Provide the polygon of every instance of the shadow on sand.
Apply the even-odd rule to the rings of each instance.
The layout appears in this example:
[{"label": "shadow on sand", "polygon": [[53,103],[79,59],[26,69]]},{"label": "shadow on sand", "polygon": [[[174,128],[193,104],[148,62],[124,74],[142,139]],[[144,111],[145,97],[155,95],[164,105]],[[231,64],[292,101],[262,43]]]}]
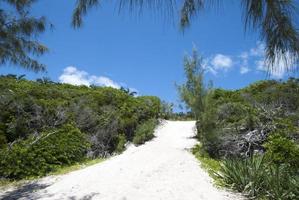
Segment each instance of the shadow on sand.
[{"label": "shadow on sand", "polygon": [[93,193],[89,195],[86,195],[82,197],[79,198],[74,196],[66,198],[69,200],[92,200],[94,196],[95,198],[95,196],[99,194],[97,193]]},{"label": "shadow on sand", "polygon": [[9,200],[26,199],[36,199],[36,195],[35,197],[33,194],[35,191],[43,189],[49,186],[48,184],[42,184],[34,182],[35,183],[32,183],[26,184],[16,188],[11,191],[5,192],[1,197],[0,195],[0,199],[5,200]]},{"label": "shadow on sand", "polygon": [[[32,182],[34,183],[29,183],[16,188],[11,191],[6,192],[2,195],[0,195],[0,199],[3,200],[20,200],[18,199],[27,200],[33,200],[46,198],[50,198],[54,196],[54,193],[53,195],[47,194],[46,193],[41,196],[34,192],[36,192],[39,190],[41,190],[46,188],[51,185],[49,184],[43,184],[36,182]],[[65,199],[70,200],[91,200],[99,193],[91,193],[91,194],[79,197],[74,196],[66,197],[65,198]]]}]

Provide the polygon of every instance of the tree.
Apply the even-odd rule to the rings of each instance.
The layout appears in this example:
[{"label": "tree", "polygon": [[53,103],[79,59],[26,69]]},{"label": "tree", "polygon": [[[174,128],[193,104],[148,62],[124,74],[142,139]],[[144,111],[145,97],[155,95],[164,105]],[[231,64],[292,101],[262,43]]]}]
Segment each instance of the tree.
[{"label": "tree", "polygon": [[137,95],[137,92],[135,91],[133,91],[129,88],[121,87],[120,90],[126,94],[131,95],[129,96],[133,96]]},{"label": "tree", "polygon": [[18,82],[19,81],[24,80],[27,80],[25,79],[26,75],[24,74],[20,75],[17,77]]},{"label": "tree", "polygon": [[192,54],[191,56],[187,55],[184,58],[184,69],[186,77],[186,83],[185,83],[181,85],[177,86],[178,91],[181,99],[187,106],[192,112],[195,116],[196,119],[199,119],[200,113],[203,112],[203,99],[206,93],[206,89],[204,85],[204,72],[205,72],[202,59],[198,54],[196,49],[193,49]]},{"label": "tree", "polygon": [[45,31],[47,25],[47,21],[44,17],[36,18],[31,16],[29,11],[31,6],[36,0],[0,0],[1,5],[0,8],[0,64],[4,65],[7,64],[12,64],[17,65],[24,68],[32,70],[36,72],[45,70],[45,66],[32,57],[35,56],[40,56],[47,52],[48,48],[39,42],[34,38]]},{"label": "tree", "polygon": [[174,116],[173,109],[174,105],[173,103],[169,103],[165,101],[161,101],[161,117],[165,119],[169,119]]},{"label": "tree", "polygon": [[40,78],[37,78],[36,81],[37,83],[46,84],[55,84],[55,82],[51,81],[52,80],[48,77],[44,77]]},{"label": "tree", "polygon": [[[299,61],[299,36],[297,28],[294,23],[296,18],[297,13],[295,0],[242,0],[240,6],[243,10],[244,18],[245,30],[251,28],[259,30],[261,39],[265,42],[266,46],[265,52],[266,54],[265,60],[269,70],[275,71],[281,68],[278,64],[281,60],[284,63],[287,70],[292,70],[295,66],[293,65]],[[126,8],[139,11],[145,8],[149,8],[155,11],[160,10],[162,14],[169,13],[172,15],[176,10],[176,5],[180,5],[180,25],[183,29],[187,27],[191,24],[191,20],[202,10],[206,7],[208,3],[215,7],[215,5],[219,4],[220,0],[211,0],[207,1],[203,0],[119,0],[119,9],[122,10]],[[74,10],[72,23],[75,28],[82,26],[82,17],[87,14],[88,10],[99,5],[103,1],[97,0],[77,0],[76,8]]]}]

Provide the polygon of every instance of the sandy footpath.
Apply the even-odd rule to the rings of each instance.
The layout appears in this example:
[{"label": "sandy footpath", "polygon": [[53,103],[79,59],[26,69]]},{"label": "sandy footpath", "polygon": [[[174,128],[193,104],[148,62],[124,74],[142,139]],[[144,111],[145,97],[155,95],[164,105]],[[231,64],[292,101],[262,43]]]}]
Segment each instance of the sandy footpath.
[{"label": "sandy footpath", "polygon": [[191,138],[195,133],[195,121],[181,122],[166,121],[155,132],[156,138],[144,145],[138,147],[132,146],[122,154],[114,157],[104,162],[76,171],[60,176],[43,178],[39,181],[29,184],[17,189],[12,188],[6,191],[0,191],[0,199],[49,199],[87,200],[91,199],[108,200],[222,200],[220,199],[229,200],[238,199],[240,198],[228,192],[217,189],[211,184],[211,179],[204,170],[199,167],[199,163],[189,151],[190,148],[196,144],[196,140]]}]

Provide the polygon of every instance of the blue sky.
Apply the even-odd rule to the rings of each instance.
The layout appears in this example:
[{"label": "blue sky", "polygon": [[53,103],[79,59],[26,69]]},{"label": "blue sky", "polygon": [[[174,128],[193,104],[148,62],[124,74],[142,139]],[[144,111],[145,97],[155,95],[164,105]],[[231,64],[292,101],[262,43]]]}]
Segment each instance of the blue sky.
[{"label": "blue sky", "polygon": [[[43,0],[34,5],[33,10],[34,15],[38,16],[45,15],[54,26],[53,30],[46,31],[39,39],[50,48],[50,52],[38,59],[47,65],[47,73],[40,73],[36,74],[16,67],[6,66],[1,66],[0,74],[26,74],[28,79],[33,79],[44,76],[49,77],[53,80],[78,84],[88,84],[109,85],[114,87],[123,86],[136,89],[142,95],[156,95],[167,101],[176,103],[178,99],[174,84],[184,82],[183,65],[183,57],[186,52],[190,53],[194,44],[204,57],[207,69],[206,78],[213,81],[215,86],[230,89],[241,88],[257,80],[268,78],[263,70],[263,44],[254,30],[245,33],[238,1],[233,1],[217,11],[213,10],[207,10],[199,14],[193,22],[192,26],[183,33],[179,29],[176,20],[172,23],[168,20],[151,16],[146,10],[141,17],[126,12],[118,14],[113,3],[106,3],[97,9],[93,9],[85,19],[83,28],[77,30],[71,29],[71,16],[75,1]],[[288,75],[281,71],[273,74],[272,78],[282,78]]]}]

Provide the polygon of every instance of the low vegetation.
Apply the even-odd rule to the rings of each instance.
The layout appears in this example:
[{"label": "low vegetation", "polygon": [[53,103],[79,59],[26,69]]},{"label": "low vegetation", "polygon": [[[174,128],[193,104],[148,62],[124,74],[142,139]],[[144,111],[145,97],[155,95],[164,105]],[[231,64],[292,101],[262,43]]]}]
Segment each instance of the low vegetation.
[{"label": "low vegetation", "polygon": [[158,123],[158,120],[156,119],[151,119],[137,126],[135,135],[133,139],[133,143],[137,145],[138,145],[142,144],[151,139],[154,137],[154,131]]},{"label": "low vegetation", "polygon": [[201,144],[197,144],[196,146],[192,148],[192,152],[195,156],[200,162],[201,166],[202,167],[208,172],[210,176],[216,179],[218,178],[217,173],[221,168],[221,162],[218,160],[211,158],[208,153],[204,151],[202,146]]},{"label": "low vegetation", "polygon": [[31,176],[42,176],[54,170],[58,166],[69,165],[84,160],[89,144],[83,133],[78,129],[68,124],[58,129],[53,129],[49,132],[43,132],[37,137],[30,136],[26,139],[20,141],[16,143],[10,148],[4,148],[0,153],[0,174],[6,178],[12,179],[25,178]]},{"label": "low vegetation", "polygon": [[[194,50],[192,57],[185,58],[185,68],[187,79],[186,83],[178,87],[181,98],[186,104],[197,120],[197,137],[201,143],[201,148],[194,148],[194,152],[197,156],[212,173],[217,172],[217,178],[222,180],[225,185],[244,193],[250,198],[259,199],[298,199],[299,173],[299,79],[291,78],[285,81],[265,80],[254,83],[242,89],[236,90],[229,90],[219,89],[211,87],[212,84],[206,85],[204,81],[204,69],[202,65],[202,60]],[[214,167],[218,163],[222,163],[220,168]]]},{"label": "low vegetation", "polygon": [[[51,172],[46,175],[61,175],[78,170],[83,169],[92,165],[97,164],[106,160],[102,158],[99,158],[93,159],[87,158],[85,160],[78,162],[74,163],[70,165],[57,166],[57,168]],[[27,183],[32,181],[36,181],[37,176],[29,176],[31,177],[27,177],[24,179],[0,179],[0,189],[4,189],[6,188],[22,186]]]},{"label": "low vegetation", "polygon": [[221,166],[220,173],[219,171],[218,176],[227,186],[245,194],[249,197],[256,199],[271,199],[275,200],[284,199],[298,199],[299,192],[299,181],[298,172],[294,171],[295,168],[290,168],[284,164],[280,165],[271,164],[271,160],[270,160],[264,156],[252,156],[245,159],[226,159]]},{"label": "low vegetation", "polygon": [[157,119],[163,116],[160,99],[153,96],[144,96],[136,97],[122,89],[115,89],[107,87],[88,86],[74,86],[66,84],[55,83],[47,79],[40,79],[36,82],[25,80],[23,76],[8,75],[0,77],[0,179],[21,179],[33,176],[42,176],[54,171],[59,167],[66,166],[89,159],[102,158],[124,151],[126,142],[133,142],[140,144],[152,138],[153,130],[157,124]]},{"label": "low vegetation", "polygon": [[74,164],[67,166],[60,166],[54,171],[49,174],[50,175],[59,175],[66,174],[70,172],[85,168],[95,164],[101,163],[102,162],[106,160],[102,158],[98,158],[96,159],[87,159],[83,161],[74,163]]},{"label": "low vegetation", "polygon": [[161,114],[161,118],[168,120],[181,121],[185,121],[194,120],[193,113],[191,112],[186,112],[188,113],[182,112],[174,112],[173,109],[174,105],[173,103],[169,103],[164,101],[162,101],[161,106],[161,110],[162,110]]}]

